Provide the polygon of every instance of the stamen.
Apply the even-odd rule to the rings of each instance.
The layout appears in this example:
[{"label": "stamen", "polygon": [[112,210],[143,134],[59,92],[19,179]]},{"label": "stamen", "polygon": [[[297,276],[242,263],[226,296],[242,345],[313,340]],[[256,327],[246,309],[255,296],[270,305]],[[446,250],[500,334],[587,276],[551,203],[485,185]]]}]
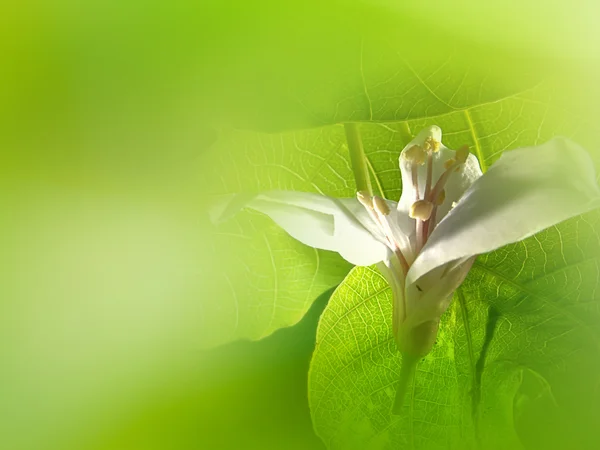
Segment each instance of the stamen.
[{"label": "stamen", "polygon": [[418,166],[414,163],[411,168],[412,181],[414,190],[415,190],[415,201],[418,201],[420,198],[419,192],[418,177]]},{"label": "stamen", "polygon": [[438,206],[442,205],[445,200],[446,194],[444,189],[442,189],[438,195],[435,202],[436,206]]},{"label": "stamen", "polygon": [[368,210],[373,208],[373,200],[371,196],[365,191],[358,191],[356,194],[357,198],[362,205]]},{"label": "stamen", "polygon": [[414,219],[418,219],[422,221],[426,221],[430,218],[434,205],[430,202],[426,200],[419,200],[412,204],[409,212],[409,216]]},{"label": "stamen", "polygon": [[424,150],[428,152],[434,152],[434,153],[439,151],[441,144],[439,141],[434,138],[430,136],[425,139],[424,146]]},{"label": "stamen", "polygon": [[365,208],[375,223],[378,224],[386,239],[388,247],[395,253],[401,265],[404,275],[408,274],[409,265],[398,244],[395,239],[388,217],[391,211],[389,206],[385,200],[382,197],[376,196],[371,197],[366,191],[358,191],[356,195],[358,200]]},{"label": "stamen", "polygon": [[389,206],[386,201],[382,198],[378,196],[374,196],[373,199],[373,204],[375,211],[379,214],[383,216],[386,216],[390,214],[390,210]]},{"label": "stamen", "polygon": [[431,190],[432,179],[433,165],[433,153],[429,151],[427,161],[427,172],[425,188],[424,198],[427,199]]},{"label": "stamen", "polygon": [[447,170],[451,168],[456,162],[456,160],[451,158],[452,159],[448,159],[444,164],[444,168]]},{"label": "stamen", "polygon": [[403,270],[405,277],[407,274],[409,269],[409,265],[405,257],[399,248],[396,248],[394,251],[399,260]]},{"label": "stamen", "polygon": [[418,145],[414,145],[408,149],[403,153],[403,157],[408,161],[419,165],[423,165],[427,157],[427,153]]},{"label": "stamen", "polygon": [[[446,171],[441,175],[429,196],[426,196],[426,199],[433,201],[437,199],[444,187],[450,176],[453,171],[456,171],[460,168],[461,164],[464,164],[468,158],[469,152],[468,146],[465,145],[456,151],[456,159],[451,159],[445,162]],[[449,161],[453,161],[451,165]]]},{"label": "stamen", "polygon": [[424,241],[426,242],[433,231],[436,225],[436,217],[438,206],[442,205],[445,200],[446,194],[443,188],[438,195],[435,202],[434,206],[428,221],[425,223],[424,230]]},{"label": "stamen", "polygon": [[373,199],[374,209],[376,213],[383,232],[388,242],[388,246],[396,255],[401,265],[405,275],[408,273],[409,265],[397,242],[394,237],[394,234],[389,221],[390,208],[383,198],[374,195]]},{"label": "stamen", "polygon": [[439,205],[435,205],[433,209],[431,216],[427,223],[427,231],[426,238],[427,240],[432,233],[436,225],[436,221],[437,207]]},{"label": "stamen", "polygon": [[415,254],[418,255],[423,247],[425,242],[424,235],[424,224],[426,223],[419,219],[417,219],[416,222],[416,243]]},{"label": "stamen", "polygon": [[360,203],[364,206],[372,220],[381,227],[382,226],[381,221],[379,217],[375,211],[372,197],[368,193],[364,191],[358,191],[356,195]]},{"label": "stamen", "polygon": [[467,159],[470,152],[469,153],[469,148],[466,144],[460,148],[460,149],[456,151],[456,161],[461,164],[466,162]]}]

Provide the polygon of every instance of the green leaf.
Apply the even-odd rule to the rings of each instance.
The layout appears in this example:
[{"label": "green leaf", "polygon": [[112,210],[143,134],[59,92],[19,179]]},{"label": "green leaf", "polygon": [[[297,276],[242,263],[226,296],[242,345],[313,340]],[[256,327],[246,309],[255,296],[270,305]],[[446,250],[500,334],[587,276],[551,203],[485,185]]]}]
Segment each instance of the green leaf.
[{"label": "green leaf", "polygon": [[[350,266],[336,254],[307,248],[296,242],[264,216],[244,211],[232,221],[214,228],[207,226],[204,264],[201,270],[203,317],[200,342],[208,346],[240,338],[259,339],[279,328],[295,324],[308,309],[313,299],[342,280]],[[593,149],[593,138],[585,121],[573,115],[565,115],[562,108],[550,104],[557,86],[546,83],[500,100],[459,108],[439,115],[402,122],[376,123],[363,123],[359,125],[372,178],[374,191],[388,198],[398,199],[402,190],[397,160],[400,150],[417,130],[434,123],[443,127],[445,144],[456,149],[467,142],[486,170],[504,150],[541,143],[556,135],[566,135]],[[355,189],[342,124],[314,129],[274,134],[228,129],[221,130],[217,143],[204,155],[200,163],[205,175],[193,189],[202,189],[214,202],[228,194],[278,189],[314,192],[337,197],[352,197]]]},{"label": "green leaf", "polygon": [[[296,323],[308,309],[314,298],[340,282],[351,267],[336,254],[307,248],[296,242],[264,216],[244,211],[232,221],[214,228],[204,228],[207,239],[204,262],[201,272],[203,317],[200,341],[207,347],[238,338],[259,339],[280,328]],[[403,122],[363,123],[359,125],[372,178],[374,191],[388,198],[398,199],[402,190],[397,160],[400,150],[416,131],[432,123],[442,126],[445,144],[456,149],[467,142],[486,170],[504,150],[541,143],[556,135],[565,135],[593,148],[588,125],[578,117],[564,114],[563,109],[550,104],[557,87],[549,82],[500,100],[453,109],[442,114]],[[314,192],[337,197],[352,197],[355,189],[342,124],[314,129],[274,134],[228,129],[221,130],[217,143],[204,155],[200,163],[205,175],[194,189],[202,189],[214,202],[228,194],[278,189]]]},{"label": "green leaf", "polygon": [[[201,331],[203,345],[213,345],[239,338],[259,339],[282,327],[293,325],[301,319],[317,296],[341,282],[351,266],[335,253],[312,249],[294,240],[268,218],[258,213],[246,211],[238,214],[230,221],[205,230],[207,234],[207,254],[202,272],[204,322]],[[343,128],[341,125],[328,128],[272,135],[244,131],[222,130],[218,142],[202,159],[202,166],[211,168],[201,182],[201,186],[216,203],[225,194],[279,189],[317,192],[340,197],[353,195],[354,188]]]},{"label": "green leaf", "polygon": [[593,422],[598,413],[600,362],[599,295],[600,240],[596,230],[600,220],[600,213],[591,213],[479,258],[467,279],[455,296],[451,309],[445,314],[434,351],[419,363],[417,376],[401,416],[390,415],[401,362],[391,331],[391,292],[382,276],[373,268],[355,268],[333,295],[320,323],[309,379],[310,403],[316,431],[331,449],[402,448],[428,449],[447,448],[476,448],[477,442],[485,448],[565,448],[576,439],[579,448],[586,448],[600,438]]},{"label": "green leaf", "polygon": [[[376,269],[356,267],[334,293],[320,323],[310,374],[309,395],[315,429],[330,449],[547,448],[596,448],[600,440],[593,418],[598,414],[600,367],[600,291],[600,236],[597,231],[600,214],[591,213],[559,225],[520,242],[479,257],[443,319],[435,348],[419,365],[415,384],[400,417],[390,414],[401,363],[391,332],[391,292]],[[400,193],[398,176],[390,177],[407,127],[412,131],[433,123],[443,127],[445,143],[452,148],[468,142],[486,170],[505,150],[541,143],[558,134],[569,136],[593,149],[597,131],[581,118],[552,103],[555,87],[549,82],[530,90],[493,103],[470,107],[444,115],[407,122],[362,126],[366,150],[385,192]]]}]

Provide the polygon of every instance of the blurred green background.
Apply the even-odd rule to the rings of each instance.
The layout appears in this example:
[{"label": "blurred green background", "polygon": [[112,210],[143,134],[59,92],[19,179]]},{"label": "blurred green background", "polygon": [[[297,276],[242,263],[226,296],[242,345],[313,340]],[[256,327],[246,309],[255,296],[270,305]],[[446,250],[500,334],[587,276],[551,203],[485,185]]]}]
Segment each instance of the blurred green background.
[{"label": "blurred green background", "polygon": [[[597,5],[592,1],[553,3],[537,1],[501,2],[292,1],[100,2],[6,0],[0,6],[0,208],[0,447],[12,450],[78,449],[323,448],[312,430],[306,397],[306,377],[318,316],[327,298],[320,297],[305,320],[258,343],[241,342],[206,351],[200,336],[219,331],[202,322],[202,302],[207,300],[205,269],[217,262],[226,264],[231,255],[209,256],[206,211],[207,196],[201,181],[212,171],[199,157],[210,148],[221,125],[272,131],[324,125],[346,120],[387,120],[391,116],[374,117],[351,98],[362,89],[361,48],[393,48],[395,54],[435,62],[451,51],[455,56],[449,72],[468,66],[509,93],[519,84],[534,85],[548,74],[565,82],[553,95],[556,103],[586,119],[584,126],[594,127],[599,110]],[[375,65],[381,77],[395,74],[395,63],[383,53]]]}]

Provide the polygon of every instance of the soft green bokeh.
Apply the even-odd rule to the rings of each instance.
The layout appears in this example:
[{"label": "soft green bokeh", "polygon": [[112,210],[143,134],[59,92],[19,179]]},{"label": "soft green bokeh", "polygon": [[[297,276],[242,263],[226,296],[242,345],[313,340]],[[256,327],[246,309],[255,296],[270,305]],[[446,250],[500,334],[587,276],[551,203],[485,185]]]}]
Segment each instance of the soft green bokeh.
[{"label": "soft green bokeh", "polygon": [[[240,155],[240,147],[222,147],[233,135],[241,145],[258,140],[252,132],[230,131],[230,127],[264,131],[296,130],[348,120],[411,121],[411,129],[426,124],[426,116],[446,114],[452,143],[472,142],[462,111],[469,107],[484,148],[504,150],[523,138],[529,142],[559,133],[574,137],[592,151],[597,151],[598,71],[594,2],[571,2],[558,6],[533,1],[492,4],[470,1],[457,6],[381,1],[360,2],[310,1],[43,2],[9,0],[0,4],[0,225],[0,447],[13,450],[179,448],[233,446],[199,420],[198,401],[190,384],[212,389],[207,373],[221,370],[203,363],[199,349],[240,337],[258,338],[299,320],[315,297],[340,281],[348,267],[331,255],[322,255],[327,264],[316,270],[314,252],[293,243],[264,219],[237,219],[254,241],[240,253],[233,239],[220,249],[205,215],[210,195],[234,191],[237,175],[243,176],[242,190],[269,187],[322,190],[333,195],[350,195],[353,181],[343,161],[343,148],[324,143],[297,152],[291,139]],[[273,279],[261,262],[266,260],[257,244],[264,235],[280,246],[276,265],[285,265],[278,286],[317,274],[312,287],[288,285],[279,315],[265,322],[263,311],[273,315]],[[269,290],[264,309],[244,305],[243,328],[233,327],[231,296],[213,277],[223,267],[231,267],[238,291],[258,302],[257,287]],[[365,144],[378,174],[392,166],[393,156],[382,153],[382,144],[402,145],[380,124],[364,129]],[[213,409],[231,407],[232,424],[260,408],[225,395],[212,397]],[[176,402],[180,421],[194,423],[173,437],[169,405]],[[334,173],[321,169],[315,161],[331,151],[335,154]],[[399,180],[381,174],[383,191],[398,196]],[[239,274],[254,251],[257,277]],[[261,440],[244,434],[236,444],[251,447]],[[314,131],[298,131],[299,141],[314,136]],[[260,141],[276,143],[281,137],[260,135]],[[306,182],[285,171],[306,172]],[[491,102],[502,111],[473,106]],[[335,126],[322,132],[337,134]]]}]

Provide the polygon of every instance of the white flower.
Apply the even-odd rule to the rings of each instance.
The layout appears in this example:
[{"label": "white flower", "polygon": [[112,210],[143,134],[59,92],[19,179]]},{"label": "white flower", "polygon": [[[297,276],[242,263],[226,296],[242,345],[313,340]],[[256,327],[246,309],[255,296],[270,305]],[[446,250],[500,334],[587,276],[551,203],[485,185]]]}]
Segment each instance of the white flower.
[{"label": "white flower", "polygon": [[565,138],[556,138],[541,146],[524,148],[507,152],[483,175],[476,157],[465,148],[455,151],[446,148],[441,142],[441,129],[435,125],[424,130],[403,149],[399,157],[403,190],[399,203],[358,192],[357,198],[341,199],[308,193],[277,191],[235,196],[217,214],[221,220],[247,206],[268,215],[294,238],[312,247],[338,252],[346,261],[361,266],[376,264],[388,281],[393,291],[394,305],[393,328],[398,347],[403,355],[417,358],[426,355],[434,344],[441,315],[448,307],[453,293],[465,278],[476,256],[523,239],[557,223],[600,206],[600,196],[591,159],[581,147]]}]

